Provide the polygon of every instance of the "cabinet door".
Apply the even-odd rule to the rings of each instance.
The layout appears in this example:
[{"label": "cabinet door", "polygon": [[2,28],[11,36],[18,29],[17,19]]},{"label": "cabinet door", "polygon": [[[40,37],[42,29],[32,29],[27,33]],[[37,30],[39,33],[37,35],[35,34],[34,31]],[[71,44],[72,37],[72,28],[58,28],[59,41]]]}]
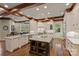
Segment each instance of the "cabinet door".
[{"label": "cabinet door", "polygon": [[24,44],[25,40],[23,39],[25,39],[22,35],[20,39],[21,43],[21,45],[22,47],[25,43]]},{"label": "cabinet door", "polygon": [[71,43],[67,38],[66,40],[66,47],[68,50],[71,49]]},{"label": "cabinet door", "polygon": [[17,42],[18,44],[17,39],[6,39],[6,50],[10,51],[11,52],[16,49],[18,45],[17,46]]},{"label": "cabinet door", "polygon": [[12,49],[14,50],[18,48],[18,38],[13,38],[12,43]]},{"label": "cabinet door", "polygon": [[70,50],[69,49],[69,43],[67,38],[66,40],[66,49]]},{"label": "cabinet door", "polygon": [[21,48],[22,44],[22,40],[20,36],[18,39],[18,47]]},{"label": "cabinet door", "polygon": [[5,40],[6,50],[11,51],[12,51],[12,47],[11,49],[12,44],[10,43],[12,43],[11,39],[7,39]]},{"label": "cabinet door", "polygon": [[22,39],[22,47],[25,43],[23,42],[25,42],[25,38],[23,36]]},{"label": "cabinet door", "polygon": [[27,37],[26,35],[22,37],[23,41],[23,45],[27,44],[28,42],[28,35]]},{"label": "cabinet door", "polygon": [[26,36],[25,40],[25,44],[29,43],[28,42],[28,36]]}]

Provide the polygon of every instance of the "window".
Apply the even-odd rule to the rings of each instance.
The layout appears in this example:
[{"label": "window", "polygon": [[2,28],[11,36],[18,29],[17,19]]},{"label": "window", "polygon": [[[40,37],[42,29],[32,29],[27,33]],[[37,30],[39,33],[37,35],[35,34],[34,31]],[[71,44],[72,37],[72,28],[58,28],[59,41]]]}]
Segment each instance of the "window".
[{"label": "window", "polygon": [[14,32],[15,30],[15,26],[13,25],[11,25],[11,31]]},{"label": "window", "polygon": [[53,25],[51,23],[50,28],[50,30],[53,30]]},{"label": "window", "polygon": [[54,27],[55,32],[60,32],[60,28],[61,28],[59,24],[55,24]]},{"label": "window", "polygon": [[38,22],[38,32],[42,32],[43,33],[45,29],[44,23],[40,22]]}]

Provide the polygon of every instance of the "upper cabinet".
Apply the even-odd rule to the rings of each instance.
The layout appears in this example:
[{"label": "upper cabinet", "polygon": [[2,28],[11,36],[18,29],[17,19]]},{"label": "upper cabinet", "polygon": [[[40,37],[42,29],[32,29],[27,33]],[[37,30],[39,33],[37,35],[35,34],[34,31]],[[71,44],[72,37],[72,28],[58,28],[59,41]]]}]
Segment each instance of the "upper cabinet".
[{"label": "upper cabinet", "polygon": [[24,22],[19,22],[15,23],[15,32],[20,33],[29,33],[30,29],[30,22],[28,21]]}]

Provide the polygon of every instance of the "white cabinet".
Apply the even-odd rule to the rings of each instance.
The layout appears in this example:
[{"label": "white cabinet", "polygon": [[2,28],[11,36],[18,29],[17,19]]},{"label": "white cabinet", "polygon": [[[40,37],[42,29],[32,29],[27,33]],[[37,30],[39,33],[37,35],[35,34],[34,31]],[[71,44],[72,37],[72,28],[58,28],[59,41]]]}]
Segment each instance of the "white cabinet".
[{"label": "white cabinet", "polygon": [[16,49],[18,48],[18,37],[16,38],[11,38],[13,39],[9,38],[6,38],[5,43],[6,41],[6,50],[10,51],[11,52]]},{"label": "white cabinet", "polygon": [[21,35],[19,38],[19,48],[28,43],[28,36],[26,35]]},{"label": "white cabinet", "polygon": [[79,56],[79,44],[75,44],[73,43],[68,39],[66,39],[66,47],[69,51],[72,56]]},{"label": "white cabinet", "polygon": [[6,50],[12,52],[16,49],[19,48],[20,48],[24,45],[28,43],[28,36],[26,34],[25,36],[19,35],[20,36],[15,36],[7,37],[5,38],[6,46]]}]

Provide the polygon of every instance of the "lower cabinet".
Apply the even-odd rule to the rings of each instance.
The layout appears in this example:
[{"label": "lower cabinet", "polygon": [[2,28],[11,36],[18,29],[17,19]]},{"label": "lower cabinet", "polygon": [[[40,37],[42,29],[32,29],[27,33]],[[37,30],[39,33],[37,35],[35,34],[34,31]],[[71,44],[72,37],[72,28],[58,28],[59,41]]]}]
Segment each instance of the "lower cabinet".
[{"label": "lower cabinet", "polygon": [[6,50],[10,52],[13,52],[15,49],[20,48],[24,45],[28,43],[28,36],[27,36],[24,38],[21,36],[17,37],[12,38],[14,37],[10,38],[6,38],[5,40]]},{"label": "lower cabinet", "polygon": [[66,47],[69,51],[72,56],[79,56],[79,45],[78,44],[74,44],[69,40],[67,38],[66,43]]},{"label": "lower cabinet", "polygon": [[24,45],[28,43],[28,36],[23,37],[22,35],[19,39],[19,48],[20,48]]},{"label": "lower cabinet", "polygon": [[6,50],[10,51],[11,52],[16,49],[18,48],[18,42],[17,44],[18,40],[17,38],[12,38],[14,39],[7,39],[5,40],[6,46]]}]

